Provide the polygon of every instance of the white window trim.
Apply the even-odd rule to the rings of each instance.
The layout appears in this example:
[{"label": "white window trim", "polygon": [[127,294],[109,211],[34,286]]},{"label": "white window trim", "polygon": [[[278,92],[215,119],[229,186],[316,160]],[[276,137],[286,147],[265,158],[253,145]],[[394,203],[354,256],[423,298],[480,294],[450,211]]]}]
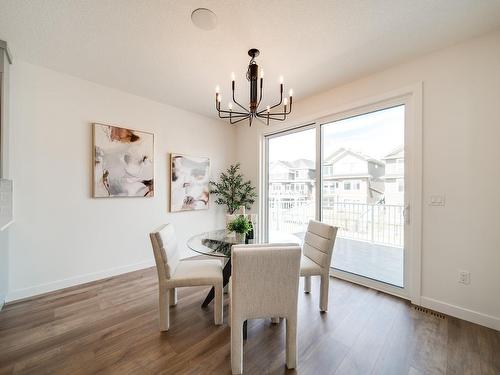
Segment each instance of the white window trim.
[{"label": "white window trim", "polygon": [[[259,189],[261,198],[259,208],[259,213],[264,220],[261,220],[260,233],[266,235],[268,224],[267,207],[266,203],[268,199],[267,188],[268,169],[266,162],[268,156],[267,139],[274,137],[312,128],[316,128],[316,167],[316,186],[322,187],[321,173],[322,159],[321,125],[330,122],[398,105],[405,104],[405,204],[408,220],[412,224],[405,237],[405,288],[403,289],[394,286],[341,271],[336,270],[332,273],[338,277],[411,300],[412,304],[421,305],[421,257],[422,235],[422,126],[423,116],[422,110],[423,92],[423,82],[417,83],[379,95],[367,98],[323,112],[311,117],[317,119],[307,124],[296,124],[276,131],[272,130],[263,132],[261,136],[260,180]],[[320,219],[321,209],[321,188],[316,188],[316,219]]]}]

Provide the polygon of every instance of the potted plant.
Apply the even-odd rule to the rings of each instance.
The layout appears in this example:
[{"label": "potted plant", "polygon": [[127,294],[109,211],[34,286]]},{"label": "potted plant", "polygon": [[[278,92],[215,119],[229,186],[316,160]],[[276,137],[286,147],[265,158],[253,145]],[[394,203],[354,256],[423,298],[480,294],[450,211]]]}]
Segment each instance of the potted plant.
[{"label": "potted plant", "polygon": [[229,214],[233,214],[241,208],[250,209],[257,195],[254,188],[249,180],[245,181],[244,182],[243,175],[239,172],[241,164],[237,163],[230,166],[226,171],[221,173],[219,180],[219,182],[210,181],[210,193],[214,194],[218,196],[215,202],[222,205],[226,205]]},{"label": "potted plant", "polygon": [[238,215],[235,219],[228,223],[227,228],[229,231],[237,233],[236,234],[236,241],[239,243],[244,243],[246,234],[250,232],[252,229],[252,225],[250,221],[242,215]]}]

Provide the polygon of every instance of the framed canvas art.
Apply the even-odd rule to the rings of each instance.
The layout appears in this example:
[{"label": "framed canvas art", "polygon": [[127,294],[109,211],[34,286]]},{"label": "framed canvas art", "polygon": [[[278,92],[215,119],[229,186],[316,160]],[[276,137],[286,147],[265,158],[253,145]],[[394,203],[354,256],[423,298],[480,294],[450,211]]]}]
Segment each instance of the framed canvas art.
[{"label": "framed canvas art", "polygon": [[115,126],[93,123],[93,194],[94,198],[107,197],[154,197],[154,134]]},{"label": "framed canvas art", "polygon": [[179,154],[171,154],[170,162],[171,168],[170,199],[170,212],[198,210],[209,209],[209,191],[210,169],[210,160],[206,157],[197,157]]}]

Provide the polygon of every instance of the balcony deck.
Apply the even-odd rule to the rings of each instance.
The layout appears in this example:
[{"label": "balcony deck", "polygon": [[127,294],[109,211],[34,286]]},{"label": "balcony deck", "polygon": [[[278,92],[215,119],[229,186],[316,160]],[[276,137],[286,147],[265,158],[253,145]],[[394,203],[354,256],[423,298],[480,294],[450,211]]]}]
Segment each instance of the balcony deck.
[{"label": "balcony deck", "polygon": [[[403,248],[374,243],[369,242],[337,237],[334,249],[331,266],[338,269],[400,287],[403,287],[404,283],[403,267],[404,257]],[[305,233],[301,232],[290,234],[279,232],[270,232],[270,242],[302,242]]]},{"label": "balcony deck", "polygon": [[401,287],[403,286],[403,269],[404,255],[403,248],[383,245],[343,238],[337,238],[332,259],[332,267],[370,278]]}]

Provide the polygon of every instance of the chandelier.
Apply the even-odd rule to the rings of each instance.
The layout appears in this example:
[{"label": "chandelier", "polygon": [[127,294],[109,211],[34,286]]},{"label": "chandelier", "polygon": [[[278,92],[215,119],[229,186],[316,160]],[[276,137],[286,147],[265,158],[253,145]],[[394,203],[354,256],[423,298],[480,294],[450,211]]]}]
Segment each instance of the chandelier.
[{"label": "chandelier", "polygon": [[[222,99],[219,86],[216,87],[215,103],[218,114],[221,119],[229,119],[230,124],[235,124],[248,119],[250,127],[255,118],[269,126],[270,120],[284,121],[291,112],[292,108],[293,90],[289,89],[289,96],[284,98],[283,97],[284,86],[283,81],[283,77],[280,77],[280,99],[278,103],[272,106],[267,106],[263,109],[258,109],[262,100],[262,96],[264,72],[261,69],[259,78],[259,68],[255,59],[260,53],[258,49],[250,49],[247,54],[251,57],[246,76],[247,79],[250,83],[250,98],[248,108],[242,105],[235,99],[235,76],[232,72],[231,88],[232,86],[232,102],[228,102],[228,110],[221,110],[221,103]],[[258,79],[260,83],[259,94],[258,93],[257,83]],[[237,110],[233,110],[233,103],[237,106]]]}]

